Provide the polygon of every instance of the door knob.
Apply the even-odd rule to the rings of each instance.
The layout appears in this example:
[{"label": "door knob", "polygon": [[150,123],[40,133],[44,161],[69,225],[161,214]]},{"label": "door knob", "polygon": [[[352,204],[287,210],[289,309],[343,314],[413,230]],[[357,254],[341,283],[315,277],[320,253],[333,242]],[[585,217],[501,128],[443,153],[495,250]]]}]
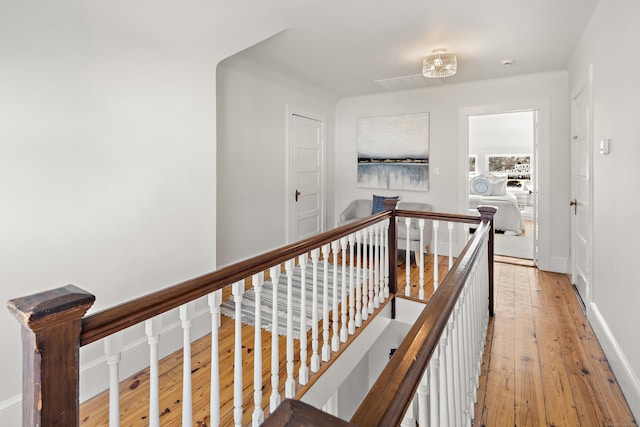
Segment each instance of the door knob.
[{"label": "door knob", "polygon": [[577,215],[577,206],[578,204],[577,199],[574,199],[570,201],[569,205],[574,207],[574,215]]},{"label": "door knob", "polygon": [[298,197],[301,195],[300,191],[296,189],[295,194],[295,199],[296,203],[298,201]]}]

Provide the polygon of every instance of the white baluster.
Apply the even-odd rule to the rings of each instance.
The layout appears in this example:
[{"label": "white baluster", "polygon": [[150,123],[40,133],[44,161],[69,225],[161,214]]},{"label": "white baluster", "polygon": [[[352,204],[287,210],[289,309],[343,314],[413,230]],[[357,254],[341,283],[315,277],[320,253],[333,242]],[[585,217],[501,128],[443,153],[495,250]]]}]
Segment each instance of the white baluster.
[{"label": "white baluster", "polygon": [[453,380],[454,400],[451,402],[454,407],[455,425],[462,426],[462,398],[461,393],[463,389],[460,367],[460,363],[462,355],[459,343],[460,341],[460,332],[459,305],[460,301],[459,298],[454,307],[454,311],[451,315],[450,323],[452,328],[451,344],[451,348],[453,368]]},{"label": "white baluster", "polygon": [[300,323],[300,359],[299,378],[299,382],[301,385],[305,385],[309,379],[307,360],[307,347],[308,343],[307,339],[306,316],[307,316],[306,297],[306,268],[308,260],[308,256],[306,253],[299,256],[299,264],[301,272],[301,282]]},{"label": "white baluster", "polygon": [[362,305],[362,290],[361,275],[363,266],[362,265],[362,233],[359,229],[356,233],[356,248],[357,252],[356,267],[356,276],[355,289],[356,293],[355,314],[355,327],[360,327],[362,324],[362,313],[361,309]]},{"label": "white baluster", "polygon": [[326,413],[337,417],[338,415],[338,404],[339,400],[338,391],[337,389],[329,398],[323,406],[322,406],[321,410]]},{"label": "white baluster", "polygon": [[434,262],[433,281],[434,279],[433,287],[434,293],[437,289],[439,284],[438,269],[439,260],[438,259],[438,235],[439,221],[434,219],[433,224],[433,236],[432,240],[433,250],[433,264]]},{"label": "white baluster", "polygon": [[371,241],[369,253],[369,263],[371,272],[369,286],[369,314],[371,314],[378,304],[378,296],[376,292],[376,288],[378,280],[378,236],[376,232],[376,225],[369,226],[369,233]]},{"label": "white baluster", "polygon": [[459,300],[458,334],[458,341],[460,373],[461,415],[461,422],[466,425],[466,423],[468,412],[468,399],[469,387],[466,365],[467,367],[467,358],[469,349],[466,345],[466,319],[465,312],[467,304],[467,294],[469,285],[469,281],[473,274],[474,266],[466,281]]},{"label": "white baluster", "polygon": [[182,424],[186,426],[192,425],[192,411],[193,407],[192,400],[192,385],[191,372],[192,368],[191,345],[191,332],[192,320],[195,310],[195,302],[190,302],[180,306],[179,315],[183,332],[183,377],[182,410]]},{"label": "white baluster", "polygon": [[375,243],[374,250],[375,260],[374,262],[375,266],[374,295],[374,309],[379,307],[381,302],[382,278],[381,262],[382,260],[382,241],[381,236],[380,223],[377,223],[374,227]]},{"label": "white baluster", "polygon": [[446,363],[447,381],[447,405],[449,422],[453,425],[455,425],[456,418],[455,413],[455,375],[454,371],[455,369],[453,359],[454,361],[454,344],[455,340],[452,334],[452,320],[450,319],[447,325],[448,335],[447,344],[445,350]]},{"label": "white baluster", "polygon": [[147,336],[150,352],[150,363],[149,368],[150,376],[149,423],[150,427],[159,427],[160,423],[159,422],[159,380],[158,376],[159,372],[158,367],[158,350],[159,336],[162,330],[162,320],[161,316],[157,316],[145,321],[145,332]]},{"label": "white baluster", "polygon": [[[349,311],[348,330],[348,334],[355,334],[355,292],[354,275],[354,254],[355,234],[353,233],[348,236],[349,254]],[[344,300],[342,304],[345,304]],[[357,264],[355,267],[357,268]]]},{"label": "white baluster", "polygon": [[453,264],[453,235],[454,223],[452,222],[448,222],[449,242],[449,262],[448,267],[450,270]]},{"label": "white baluster", "polygon": [[[481,341],[479,345],[481,353],[484,348],[484,343],[486,340],[488,329],[489,312],[488,309],[489,292],[488,273],[487,252],[488,250],[486,246],[485,247],[481,259],[485,260],[482,265],[482,274],[480,275],[481,279],[478,283],[481,295],[479,302],[479,308],[482,318],[482,322]],[[478,362],[478,374],[481,369],[481,362],[482,356],[480,355]]]},{"label": "white baluster", "polygon": [[333,324],[331,340],[331,350],[335,352],[339,350],[339,320],[338,297],[339,293],[338,286],[338,279],[337,275],[339,266],[338,261],[339,241],[338,240],[331,242],[331,246],[333,257],[333,268],[332,299],[332,310]]},{"label": "white baluster", "polygon": [[294,348],[293,325],[293,278],[294,260],[290,259],[285,262],[285,269],[287,276],[287,324],[286,347],[286,367],[287,377],[285,383],[285,398],[292,398],[295,394],[294,363]]},{"label": "white baluster", "polygon": [[120,413],[119,374],[119,363],[121,359],[121,354],[123,350],[123,332],[119,331],[105,338],[104,347],[105,354],[109,370],[109,427],[118,427],[120,424]]},{"label": "white baluster", "polygon": [[[472,288],[470,288],[470,297],[468,305],[467,320],[467,331],[468,329],[467,337],[469,352],[467,373],[468,372],[470,396],[471,396],[471,408],[473,412],[475,401],[476,401],[474,395],[475,390],[474,383],[475,385],[474,372],[474,359],[476,354],[475,349],[475,342],[474,333],[475,323],[480,323],[479,320],[474,317],[474,313],[475,297],[474,290],[476,279],[472,283]],[[475,417],[472,412],[471,418],[474,419]],[[478,271],[476,271],[476,276],[477,278]]]},{"label": "white baluster", "polygon": [[406,412],[401,423],[401,427],[415,427],[416,425],[416,421],[414,417],[414,403],[413,399],[412,399]]},{"label": "white baluster", "polygon": [[281,401],[278,386],[279,388],[279,347],[278,332],[279,328],[278,315],[278,288],[280,273],[280,265],[278,265],[270,268],[270,276],[272,284],[272,317],[271,336],[272,340],[271,365],[271,384],[272,388],[270,396],[270,413],[273,413]]},{"label": "white baluster", "polygon": [[483,349],[479,347],[483,344],[481,341],[482,321],[480,315],[479,304],[480,294],[478,286],[475,286],[478,284],[479,270],[475,272],[474,277],[471,283],[471,290],[470,309],[471,313],[469,322],[470,324],[470,336],[469,338],[471,347],[470,352],[470,375],[472,400],[475,404],[476,398],[477,381],[476,374],[480,372],[476,370],[476,365],[475,363],[478,358],[482,360]]},{"label": "white baluster", "polygon": [[[475,348],[474,355],[475,357],[472,363],[473,389],[473,401],[477,402],[477,389],[479,385],[479,378],[481,371],[481,367],[488,324],[488,273],[487,269],[488,263],[484,260],[480,267],[474,283],[474,319],[473,324],[475,325],[474,332],[473,341]],[[486,260],[486,246],[480,258]]]},{"label": "white baluster", "polygon": [[429,422],[429,367],[427,367],[422,377],[417,389],[418,424],[421,426],[427,426]]},{"label": "white baluster", "polygon": [[262,328],[261,319],[261,303],[264,278],[264,273],[260,272],[252,276],[252,284],[255,296],[254,299],[254,317],[255,321],[254,334],[254,386],[254,409],[252,415],[252,427],[258,427],[264,420],[264,412],[262,408],[262,377],[263,373],[262,358],[262,336],[261,332]]},{"label": "white baluster", "polygon": [[318,335],[318,281],[318,276],[317,272],[319,253],[319,249],[313,249],[311,252],[311,256],[313,269],[312,306],[312,353],[310,361],[312,371],[317,373],[320,368],[320,361],[318,353],[319,342]]},{"label": "white baluster", "polygon": [[[342,291],[341,314],[340,337],[341,342],[346,342],[348,337],[347,326],[348,299],[347,294],[347,276],[346,272],[347,258],[346,254],[347,244],[347,239],[348,238],[344,237],[340,239],[341,248],[342,266]],[[337,295],[333,296],[337,299]]]},{"label": "white baluster", "polygon": [[405,277],[406,275],[405,284],[405,296],[410,296],[411,292],[410,283],[410,230],[411,220],[410,216],[405,218],[406,238],[405,263]]},{"label": "white baluster", "polygon": [[474,356],[475,356],[473,369],[474,375],[474,400],[477,400],[477,387],[479,384],[479,377],[481,370],[482,358],[484,347],[486,328],[489,325],[485,323],[484,312],[485,314],[488,295],[484,292],[486,287],[488,287],[480,277],[484,279],[486,272],[482,267],[475,285],[475,294],[476,292],[474,308],[476,323],[474,334],[474,343],[475,347]]},{"label": "white baluster", "polygon": [[448,408],[447,404],[448,400],[448,381],[450,365],[447,362],[446,354],[447,342],[447,328],[445,328],[441,337],[439,345],[440,350],[439,361],[440,359],[439,378],[438,382],[439,386],[439,411],[440,424],[435,424],[439,426],[449,426],[450,424]]},{"label": "white baluster", "polygon": [[390,219],[386,219],[384,223],[383,234],[384,232],[384,249],[385,247],[384,256],[384,297],[385,299],[389,297],[389,267],[390,269],[389,260],[389,235],[388,235],[390,223]]},{"label": "white baluster", "polygon": [[420,249],[418,255],[419,277],[419,299],[425,300],[424,287],[424,252],[425,248],[424,239],[424,235],[425,219],[419,219],[418,222],[420,235],[419,243],[420,241],[419,247]]},{"label": "white baluster", "polygon": [[368,298],[367,309],[368,307],[368,314],[372,314],[374,311],[374,261],[375,256],[374,253],[375,249],[374,230],[372,226],[368,227],[369,241],[369,259]]},{"label": "white baluster", "polygon": [[464,290],[465,294],[465,303],[462,309],[463,330],[462,328],[463,347],[462,351],[463,355],[463,363],[464,367],[463,374],[465,393],[465,405],[467,417],[464,424],[470,424],[474,417],[473,384],[471,370],[472,362],[472,358],[474,354],[471,339],[471,308],[473,301],[471,291],[471,287],[477,272],[477,264],[473,273],[468,282]]},{"label": "white baluster", "polygon": [[329,245],[323,245],[321,249],[322,250],[324,270],[323,291],[323,332],[322,361],[329,361],[331,349],[330,345],[329,324],[330,326],[329,309],[329,300],[328,293],[329,285],[328,281],[329,277],[328,268],[329,252]]},{"label": "white baluster", "polygon": [[211,426],[216,427],[220,426],[220,385],[219,362],[219,337],[220,315],[220,308],[222,301],[222,290],[217,290],[208,295],[208,304],[210,308],[212,328],[211,337],[211,358],[210,393],[210,422]]},{"label": "white baluster", "polygon": [[242,427],[243,403],[243,390],[242,377],[243,373],[242,360],[242,303],[244,291],[244,280],[240,280],[232,285],[232,293],[234,298],[235,308],[234,366],[234,423],[236,427]]},{"label": "white baluster", "polygon": [[368,257],[368,232],[365,228],[362,232],[363,239],[362,252],[362,264],[363,262],[362,271],[362,306],[361,313],[362,321],[366,321],[368,318],[368,284],[369,280]]},{"label": "white baluster", "polygon": [[440,406],[439,398],[440,394],[439,391],[440,371],[440,344],[438,344],[434,350],[429,366],[429,398],[430,418],[429,426],[440,426],[439,414]]}]

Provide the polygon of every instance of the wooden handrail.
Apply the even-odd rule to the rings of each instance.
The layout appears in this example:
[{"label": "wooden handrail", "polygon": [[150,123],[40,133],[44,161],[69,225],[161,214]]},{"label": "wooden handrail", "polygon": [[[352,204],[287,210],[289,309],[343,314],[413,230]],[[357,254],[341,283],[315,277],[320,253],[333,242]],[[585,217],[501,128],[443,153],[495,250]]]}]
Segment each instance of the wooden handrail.
[{"label": "wooden handrail", "polygon": [[313,426],[336,427],[357,427],[356,425],[331,415],[306,403],[297,400],[289,399],[285,399],[269,417],[267,417],[262,425],[264,427],[279,427],[283,426],[294,427]]},{"label": "wooden handrail", "polygon": [[384,211],[375,215],[355,221],[351,223],[313,237],[265,253],[256,257],[236,263],[218,270],[146,295],[83,318],[81,342],[83,346],[131,326],[139,323],[230,285],[242,279],[249,277],[309,251],[348,235],[358,229],[363,228],[381,221],[391,216],[391,212]]},{"label": "wooden handrail", "polygon": [[399,217],[405,217],[420,218],[430,220],[448,221],[471,224],[479,224],[482,220],[481,216],[464,215],[458,214],[438,213],[422,211],[414,211],[398,209],[395,214]]},{"label": "wooden handrail", "polygon": [[435,292],[409,332],[351,419],[352,423],[362,426],[383,426],[400,425],[407,408],[415,393],[426,368],[445,328],[466,281],[475,263],[479,258],[483,244],[488,240],[492,229],[489,221],[483,221],[470,240],[448,274]]},{"label": "wooden handrail", "polygon": [[[236,263],[215,271],[140,297],[85,317],[82,324],[81,347],[131,326],[137,324],[215,291],[221,289],[253,274],[261,272],[313,249],[348,235],[357,230],[379,222],[394,215],[391,209],[353,222],[313,237],[265,253],[256,257]],[[396,216],[408,216],[436,220],[454,221],[468,223],[480,223],[480,218],[475,216],[396,210]],[[396,283],[390,279],[390,285]]]}]

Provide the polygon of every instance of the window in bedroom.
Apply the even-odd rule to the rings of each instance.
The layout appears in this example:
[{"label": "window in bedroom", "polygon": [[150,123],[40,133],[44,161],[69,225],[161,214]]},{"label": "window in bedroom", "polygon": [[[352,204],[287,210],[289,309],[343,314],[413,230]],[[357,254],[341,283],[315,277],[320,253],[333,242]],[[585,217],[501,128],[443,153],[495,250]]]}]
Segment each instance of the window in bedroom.
[{"label": "window in bedroom", "polygon": [[507,179],[530,180],[531,157],[528,155],[488,155],[487,160],[488,164],[487,169],[489,173],[500,173],[507,174]]}]

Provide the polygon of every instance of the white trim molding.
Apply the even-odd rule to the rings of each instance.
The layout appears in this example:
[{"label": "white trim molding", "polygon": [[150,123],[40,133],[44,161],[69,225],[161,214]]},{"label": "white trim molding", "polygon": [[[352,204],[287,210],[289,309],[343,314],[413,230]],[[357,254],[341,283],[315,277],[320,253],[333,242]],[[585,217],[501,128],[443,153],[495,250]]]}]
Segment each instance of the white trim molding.
[{"label": "white trim molding", "polygon": [[640,380],[636,375],[628,360],[600,312],[595,302],[593,302],[587,305],[587,317],[607,357],[608,362],[625,397],[635,419],[640,419]]},{"label": "white trim molding", "polygon": [[[538,147],[535,161],[538,165],[538,215],[537,219],[538,235],[538,241],[537,266],[542,270],[566,273],[567,260],[553,260],[551,256],[551,185],[550,181],[551,123],[551,99],[539,99],[520,102],[466,107],[460,108],[458,113],[459,127],[459,171],[466,173],[468,169],[469,137],[469,116],[524,111],[538,111],[538,128],[539,132],[537,141]],[[459,212],[468,212],[468,180],[459,179]]]},{"label": "white trim molding", "polygon": [[22,405],[22,394],[18,394],[4,401],[0,401],[0,417],[3,425],[21,425]]},{"label": "white trim molding", "polygon": [[294,163],[292,124],[292,116],[295,115],[304,117],[321,122],[322,126],[321,133],[321,187],[320,226],[321,231],[326,231],[326,184],[327,180],[326,161],[326,132],[327,120],[325,116],[296,107],[286,103],[285,110],[285,138],[286,142],[285,153],[286,170],[285,177],[285,241],[288,243],[293,243],[294,226],[293,201],[294,197],[293,192],[293,173]]}]

